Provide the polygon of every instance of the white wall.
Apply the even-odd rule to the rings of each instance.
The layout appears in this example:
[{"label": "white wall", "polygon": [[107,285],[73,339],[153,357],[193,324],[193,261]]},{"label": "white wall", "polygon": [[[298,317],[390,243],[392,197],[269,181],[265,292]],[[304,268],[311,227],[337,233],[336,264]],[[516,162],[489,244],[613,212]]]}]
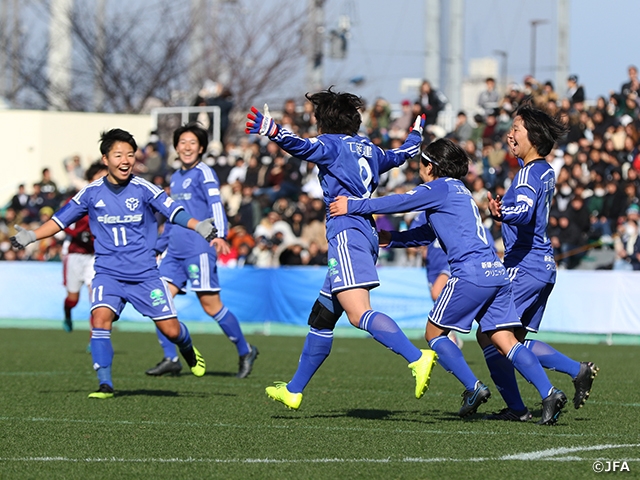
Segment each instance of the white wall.
[{"label": "white wall", "polygon": [[126,115],[73,112],[60,112],[13,110],[0,110],[0,172],[0,206],[4,205],[15,194],[20,183],[26,183],[27,193],[31,193],[31,185],[40,180],[42,168],[48,167],[51,171],[53,180],[61,187],[67,187],[68,181],[62,160],[76,154],[80,156],[84,167],[100,157],[99,148],[100,132],[114,128],[120,128],[131,132],[139,145],[144,146],[148,140],[152,125],[151,117],[147,115]]}]

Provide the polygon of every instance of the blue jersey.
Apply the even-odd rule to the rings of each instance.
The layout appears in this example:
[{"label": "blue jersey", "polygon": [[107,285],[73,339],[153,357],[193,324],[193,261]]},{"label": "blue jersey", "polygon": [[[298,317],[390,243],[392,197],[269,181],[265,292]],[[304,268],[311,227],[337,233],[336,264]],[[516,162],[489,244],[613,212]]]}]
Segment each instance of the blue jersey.
[{"label": "blue jersey", "polygon": [[534,277],[547,283],[555,283],[556,269],[552,247],[547,234],[547,228],[550,210],[555,187],[555,175],[551,166],[542,158],[529,163],[519,171],[510,187],[505,194],[502,200],[502,232],[505,248],[504,263],[507,268],[517,267],[529,273]]},{"label": "blue jersey", "polygon": [[165,194],[164,190],[137,176],[132,176],[126,185],[120,186],[109,183],[104,177],[86,186],[51,218],[63,229],[88,213],[91,231],[95,238],[94,244],[96,257],[95,262],[95,274],[104,274],[116,279],[126,281],[142,281],[159,277],[156,262],[154,247],[157,236],[157,224],[154,213],[159,212],[172,221],[177,213],[184,209]]},{"label": "blue jersey", "polygon": [[452,276],[458,277],[480,286],[501,286],[510,283],[506,270],[496,254],[483,226],[478,208],[470,192],[460,180],[444,177],[421,185],[404,194],[365,200],[348,199],[348,209],[350,213],[397,213],[424,209],[428,224],[402,232],[392,232],[392,241],[389,247],[410,247],[428,244],[437,238],[448,260]]},{"label": "blue jersey", "polygon": [[[180,169],[173,174],[170,182],[171,198],[178,204],[182,206],[191,217],[199,219],[213,218],[218,237],[225,238],[227,233],[227,220],[220,194],[220,184],[214,171],[207,165],[200,162],[191,169]],[[182,259],[204,253],[216,253],[214,248],[199,234],[195,231],[178,226],[167,224],[156,248],[161,251],[168,245],[170,255]]]},{"label": "blue jersey", "polygon": [[[425,261],[426,272],[428,284],[431,286],[435,282],[439,275],[444,274],[450,277],[450,270],[446,254],[444,252],[438,240],[437,239],[428,245]],[[411,228],[416,228],[426,224],[427,223],[425,211],[423,211],[411,222]]]},{"label": "blue jersey", "polygon": [[[338,196],[363,199],[369,198],[378,185],[381,174],[393,168],[401,165],[408,159],[418,155],[422,138],[418,132],[412,131],[403,145],[399,148],[386,151],[373,144],[367,137],[338,134],[322,134],[315,138],[303,139],[281,128],[276,137],[271,139],[284,150],[295,157],[315,163],[318,167],[325,205],[329,204]],[[363,232],[377,248],[377,232],[372,215],[360,216],[350,215],[330,217],[327,208],[326,227],[328,240],[347,229],[357,229]]]}]

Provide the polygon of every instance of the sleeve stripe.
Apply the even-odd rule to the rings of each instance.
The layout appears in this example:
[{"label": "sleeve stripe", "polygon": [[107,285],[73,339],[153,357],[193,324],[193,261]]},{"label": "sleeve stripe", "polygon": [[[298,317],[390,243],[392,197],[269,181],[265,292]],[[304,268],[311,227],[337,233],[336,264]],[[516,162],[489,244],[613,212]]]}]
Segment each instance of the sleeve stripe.
[{"label": "sleeve stripe", "polygon": [[177,213],[184,210],[185,209],[181,206],[178,206],[172,213],[169,219],[170,222],[173,223],[173,221]]},{"label": "sleeve stripe", "polygon": [[211,169],[211,168],[204,164],[200,163],[195,167],[198,169],[203,173],[204,179],[204,183],[206,183],[215,182],[216,180]]},{"label": "sleeve stripe", "polygon": [[154,198],[155,198],[161,194],[164,190],[161,189],[148,181],[136,176],[130,181],[134,184],[139,185],[145,187],[152,192]]},{"label": "sleeve stripe", "polygon": [[54,214],[54,216],[50,218],[57,224],[58,224],[59,227],[64,230],[66,227]]},{"label": "sleeve stripe", "polygon": [[536,192],[535,188],[528,183],[529,175],[529,171],[531,170],[531,166],[528,166],[519,171],[516,178],[517,182],[514,188],[522,187],[521,186],[530,188],[535,194]]},{"label": "sleeve stripe", "polygon": [[72,196],[72,200],[78,204],[80,204],[80,200],[83,194],[90,188],[92,188],[97,187],[102,185],[104,181],[104,177],[101,178],[85,186],[73,197]]},{"label": "sleeve stripe", "polygon": [[212,205],[212,212],[215,226],[218,231],[217,235],[221,238],[226,238],[226,230],[225,219],[221,204],[222,203],[218,202]]}]

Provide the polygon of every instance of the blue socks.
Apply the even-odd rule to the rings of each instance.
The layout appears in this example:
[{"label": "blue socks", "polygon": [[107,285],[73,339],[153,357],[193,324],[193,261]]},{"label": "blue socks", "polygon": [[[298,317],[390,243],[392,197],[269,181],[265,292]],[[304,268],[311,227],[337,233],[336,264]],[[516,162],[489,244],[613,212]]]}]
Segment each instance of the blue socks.
[{"label": "blue socks", "polygon": [[438,363],[448,372],[453,374],[464,386],[466,390],[474,391],[478,380],[466,362],[462,353],[458,346],[445,335],[441,335],[433,339],[429,342],[430,348],[438,354]]},{"label": "blue socks", "polygon": [[509,408],[518,412],[523,412],[526,408],[523,402],[519,391],[515,375],[515,371],[512,363],[496,349],[495,345],[489,345],[483,349],[483,353],[492,378],[500,394]]},{"label": "blue socks", "polygon": [[538,359],[541,365],[545,368],[568,374],[574,379],[578,374],[580,369],[580,363],[570,358],[559,352],[546,343],[535,340],[526,340],[523,345],[534,354]]},{"label": "blue socks", "polygon": [[292,393],[301,393],[317,370],[328,356],[331,350],[333,339],[333,331],[328,329],[318,329],[311,327],[305,341],[299,362],[298,368],[292,379],[287,385],[287,390]]},{"label": "blue socks", "polygon": [[178,337],[175,341],[176,345],[184,356],[184,350],[189,352],[193,349],[192,340],[190,334],[186,326],[181,322],[179,322],[180,328],[180,332]]},{"label": "blue socks", "polygon": [[227,337],[235,344],[239,356],[247,355],[250,351],[250,347],[243,335],[241,328],[237,319],[233,313],[227,309],[224,305],[221,310],[212,317],[216,320]]},{"label": "blue socks", "polygon": [[[247,355],[250,351],[250,347],[242,332],[238,321],[234,314],[224,306],[217,314],[213,315],[214,320],[216,320],[225,334],[235,345],[239,356]],[[176,346],[156,328],[157,337],[163,350],[164,357],[169,358],[173,361],[178,361],[178,355]]]},{"label": "blue socks", "polygon": [[542,399],[545,399],[548,395],[552,393],[553,387],[540,363],[534,354],[521,343],[516,343],[508,353],[507,357],[515,367],[529,383],[533,384],[538,391]]},{"label": "blue socks", "polygon": [[174,362],[178,360],[178,355],[176,345],[172,342],[157,328],[156,329],[157,336],[160,344],[163,350],[164,354],[164,358],[168,358]]},{"label": "blue socks", "polygon": [[90,343],[93,367],[97,374],[99,384],[106,384],[113,388],[113,384],[111,376],[111,369],[114,353],[111,341],[111,330],[92,328]]},{"label": "blue socks", "polygon": [[421,357],[422,353],[406,336],[394,321],[389,317],[383,313],[370,310],[362,315],[359,324],[359,328],[368,332],[372,335],[374,339],[391,350],[395,353],[403,356],[408,363],[412,363],[416,361]]}]

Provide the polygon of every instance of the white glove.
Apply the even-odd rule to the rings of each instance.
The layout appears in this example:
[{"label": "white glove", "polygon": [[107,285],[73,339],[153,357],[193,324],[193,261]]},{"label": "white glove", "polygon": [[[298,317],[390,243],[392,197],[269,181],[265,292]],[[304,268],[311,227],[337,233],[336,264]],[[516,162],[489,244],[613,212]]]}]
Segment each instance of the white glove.
[{"label": "white glove", "polygon": [[28,245],[36,241],[36,235],[34,231],[25,229],[15,224],[14,226],[17,232],[16,235],[11,237],[10,240],[13,247],[17,249],[24,249]]},{"label": "white glove", "polygon": [[208,242],[212,241],[217,235],[217,229],[213,224],[214,218],[210,218],[199,222],[198,223],[195,228],[195,231],[203,237]]}]

